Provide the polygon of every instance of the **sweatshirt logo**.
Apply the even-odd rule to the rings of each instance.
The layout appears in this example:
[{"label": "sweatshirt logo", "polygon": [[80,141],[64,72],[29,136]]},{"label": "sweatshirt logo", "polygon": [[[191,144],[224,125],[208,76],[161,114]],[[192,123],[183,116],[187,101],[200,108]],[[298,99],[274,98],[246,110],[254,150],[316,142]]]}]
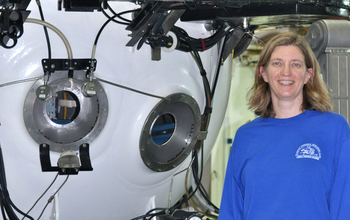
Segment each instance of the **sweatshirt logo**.
[{"label": "sweatshirt logo", "polygon": [[297,159],[298,158],[310,158],[318,160],[321,158],[321,152],[318,146],[314,144],[306,143],[308,144],[304,144],[299,147],[295,155]]}]

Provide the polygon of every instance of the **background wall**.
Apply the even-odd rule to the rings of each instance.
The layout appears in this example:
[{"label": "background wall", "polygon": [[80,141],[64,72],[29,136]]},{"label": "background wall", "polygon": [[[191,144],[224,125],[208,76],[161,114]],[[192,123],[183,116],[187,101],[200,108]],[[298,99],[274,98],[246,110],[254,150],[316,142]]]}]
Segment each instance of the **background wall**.
[{"label": "background wall", "polygon": [[[253,83],[254,70],[255,66],[245,61],[243,57],[238,57],[233,60],[232,87],[231,85],[230,97],[224,121],[215,145],[212,151],[211,160],[211,183],[210,192],[211,200],[215,205],[220,206],[221,196],[224,182],[226,167],[233,139],[238,128],[256,117],[254,113],[248,109],[246,95],[248,91]],[[215,105],[215,100],[219,97],[214,97],[214,107]]]}]

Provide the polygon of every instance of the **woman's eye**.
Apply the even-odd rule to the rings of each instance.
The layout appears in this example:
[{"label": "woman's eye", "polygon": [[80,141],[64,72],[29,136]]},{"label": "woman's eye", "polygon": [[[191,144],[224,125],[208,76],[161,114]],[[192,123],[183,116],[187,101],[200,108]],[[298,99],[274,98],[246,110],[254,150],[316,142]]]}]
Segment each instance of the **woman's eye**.
[{"label": "woman's eye", "polygon": [[298,67],[302,66],[298,63],[291,64],[295,67]]},{"label": "woman's eye", "polygon": [[280,66],[281,64],[281,62],[273,62],[272,65],[275,66]]}]

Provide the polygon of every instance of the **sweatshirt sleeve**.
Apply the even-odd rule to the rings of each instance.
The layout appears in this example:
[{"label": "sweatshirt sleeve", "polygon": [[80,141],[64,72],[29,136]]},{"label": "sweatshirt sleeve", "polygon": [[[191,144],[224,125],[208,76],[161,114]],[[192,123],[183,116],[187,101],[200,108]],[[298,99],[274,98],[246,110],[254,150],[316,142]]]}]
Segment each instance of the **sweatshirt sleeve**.
[{"label": "sweatshirt sleeve", "polygon": [[348,136],[341,144],[339,152],[335,159],[334,170],[334,174],[333,184],[330,193],[330,207],[331,219],[334,220],[350,219],[350,141]]},{"label": "sweatshirt sleeve", "polygon": [[224,184],[219,214],[219,220],[239,220],[243,219],[242,215],[243,211],[243,192],[241,187],[234,176],[234,172],[235,154],[235,149],[233,145],[228,162]]}]

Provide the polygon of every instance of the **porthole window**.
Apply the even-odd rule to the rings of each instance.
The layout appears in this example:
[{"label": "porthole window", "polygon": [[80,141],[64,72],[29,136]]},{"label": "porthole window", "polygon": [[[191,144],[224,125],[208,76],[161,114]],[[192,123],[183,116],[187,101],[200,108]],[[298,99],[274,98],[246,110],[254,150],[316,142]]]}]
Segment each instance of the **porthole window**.
[{"label": "porthole window", "polygon": [[97,87],[97,94],[92,97],[87,97],[83,95],[81,89],[85,83],[89,81],[85,76],[85,71],[74,71],[74,79],[68,79],[66,71],[57,71],[51,76],[47,85],[52,91],[52,97],[48,100],[43,100],[38,98],[36,92],[38,88],[44,84],[43,79],[39,79],[31,88],[28,93],[25,101],[23,111],[25,124],[28,131],[31,136],[39,145],[44,143],[50,145],[50,150],[57,152],[68,151],[68,150],[77,151],[80,145],[86,143],[91,143],[102,131],[106,122],[108,114],[108,100],[103,88],[97,80],[93,80]]},{"label": "porthole window", "polygon": [[186,94],[177,93],[169,96],[162,100],[153,108],[145,122],[140,138],[140,154],[145,165],[150,169],[157,172],[164,172],[173,169],[185,160],[190,154],[196,142],[196,137],[200,130],[201,120],[201,116],[198,104],[192,97]]},{"label": "porthole window", "polygon": [[175,128],[175,119],[173,115],[168,113],[166,114],[160,115],[156,120],[154,124],[151,129],[151,137],[154,144],[159,145],[164,145],[170,139],[174,132]]},{"label": "porthole window", "polygon": [[67,91],[58,91],[50,100],[46,102],[46,111],[47,115],[51,121],[57,124],[62,124],[62,125],[71,123],[79,114],[80,110],[80,103],[78,98],[74,93]]}]

